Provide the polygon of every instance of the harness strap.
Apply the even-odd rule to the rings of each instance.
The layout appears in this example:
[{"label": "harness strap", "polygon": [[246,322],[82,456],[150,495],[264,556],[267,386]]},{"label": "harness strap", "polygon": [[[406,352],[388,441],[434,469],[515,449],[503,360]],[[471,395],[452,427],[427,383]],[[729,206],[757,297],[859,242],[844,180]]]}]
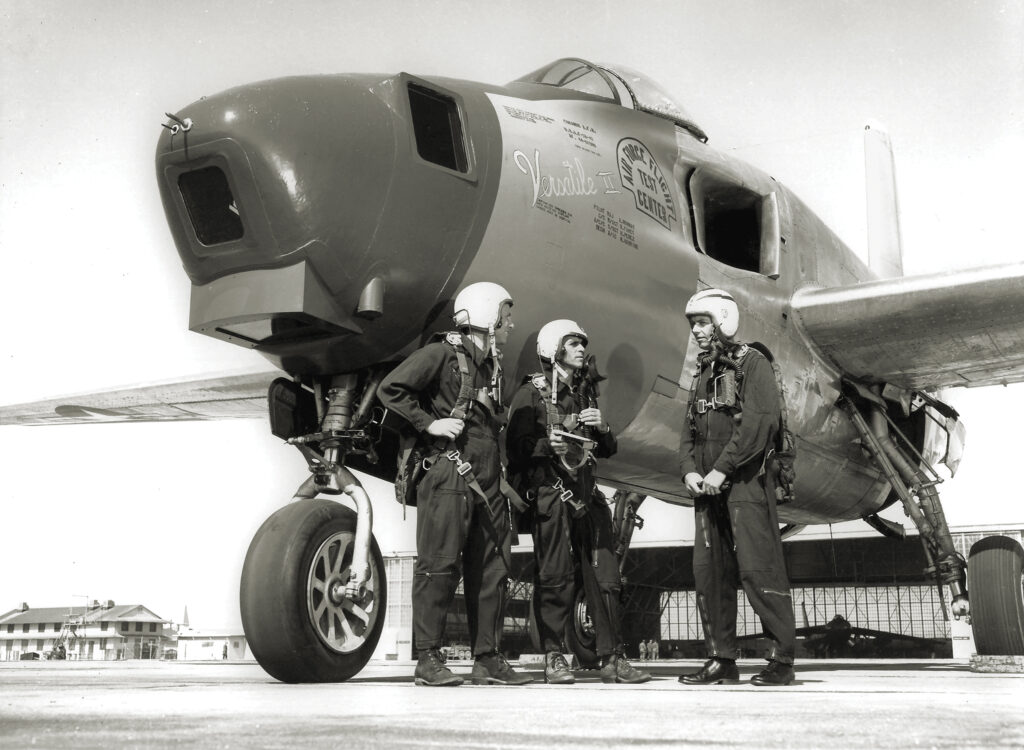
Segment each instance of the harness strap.
[{"label": "harness strap", "polygon": [[466,354],[464,345],[459,334],[451,333],[446,336],[446,342],[453,347],[457,358],[460,374],[460,390],[450,416],[454,418],[463,420],[467,418],[475,393],[473,386],[473,379]]},{"label": "harness strap", "polygon": [[[492,515],[489,499],[473,472],[472,467],[469,461],[462,461],[459,450],[453,449],[443,453],[445,457],[455,465],[456,472],[476,495],[476,504],[481,505],[484,512],[483,516],[496,547],[502,556],[508,572],[511,573],[512,569],[510,552],[506,549],[497,531],[497,525]],[[521,498],[501,479],[499,485],[503,492],[506,486],[511,494],[525,511],[526,507]],[[511,516],[509,516],[509,532],[512,532]],[[505,495],[507,502],[512,502],[512,497]]]}]

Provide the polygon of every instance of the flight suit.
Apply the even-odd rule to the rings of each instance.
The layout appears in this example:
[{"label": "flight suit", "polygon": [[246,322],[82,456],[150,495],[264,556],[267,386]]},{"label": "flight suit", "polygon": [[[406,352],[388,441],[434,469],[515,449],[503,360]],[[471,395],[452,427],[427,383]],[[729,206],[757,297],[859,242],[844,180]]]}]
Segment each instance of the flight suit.
[{"label": "flight suit", "polygon": [[773,445],[780,422],[780,406],[777,382],[770,362],[756,350],[748,347],[739,359],[743,382],[738,386],[740,418],[735,420],[736,409],[705,407],[713,396],[713,377],[721,374],[725,366],[720,363],[711,366],[705,357],[690,397],[689,424],[683,426],[680,452],[682,477],[693,471],[705,477],[713,468],[723,473],[731,485],[718,496],[703,495],[695,499],[694,577],[698,606],[704,626],[708,657],[736,659],[737,588],[740,584],[773,644],[768,658],[781,663],[792,663],[795,649],[795,620],[778,525],[774,495],[765,491],[763,464],[767,450]]},{"label": "flight suit", "polygon": [[[533,503],[532,533],[537,570],[533,606],[543,651],[561,653],[563,636],[573,603],[575,566],[579,565],[590,614],[595,628],[598,654],[602,656],[620,652],[622,644],[620,605],[621,580],[614,548],[611,511],[596,493],[592,461],[570,474],[552,450],[547,434],[548,414],[541,392],[531,378],[518,389],[511,402],[506,444],[512,484]],[[588,403],[578,389],[559,381],[557,396],[557,410],[561,418],[568,418],[570,423]],[[618,446],[611,430],[603,434],[591,429],[595,456],[601,458],[614,455]],[[561,498],[565,490],[571,491],[575,502],[584,504],[581,517],[574,518],[571,506]],[[545,383],[550,400],[550,376],[549,372],[535,376]],[[581,425],[576,425],[572,432],[582,434]]]},{"label": "flight suit", "polygon": [[[437,451],[416,490],[417,506],[416,533],[417,554],[412,592],[414,641],[420,652],[443,645],[446,619],[462,573],[472,651],[475,656],[499,651],[508,573],[504,560],[510,556],[511,540],[508,503],[499,490],[501,467],[498,440],[501,424],[482,402],[472,401],[461,435],[452,442],[427,435],[426,430],[433,421],[449,417],[460,393],[461,377],[456,350],[449,341],[430,343],[413,353],[382,380],[378,393],[383,405],[404,417]],[[475,389],[489,387],[494,365],[489,353],[479,350],[469,339],[461,338]],[[446,451],[459,450],[460,460],[468,462],[488,500],[484,501],[456,471],[456,463],[446,458]]]}]

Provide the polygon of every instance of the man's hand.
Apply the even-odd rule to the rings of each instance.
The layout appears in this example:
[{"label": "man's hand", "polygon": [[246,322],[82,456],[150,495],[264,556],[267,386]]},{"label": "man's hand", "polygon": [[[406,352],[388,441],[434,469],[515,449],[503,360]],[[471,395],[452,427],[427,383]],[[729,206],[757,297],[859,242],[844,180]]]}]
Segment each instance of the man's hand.
[{"label": "man's hand", "polygon": [[463,430],[465,425],[464,420],[455,418],[444,418],[433,421],[427,428],[427,433],[432,436],[453,439],[457,438]]},{"label": "man's hand", "polygon": [[604,421],[600,409],[592,407],[589,407],[582,410],[579,414],[580,421],[585,425],[594,427],[602,434],[608,432],[609,427]]},{"label": "man's hand", "polygon": [[704,493],[708,495],[719,495],[721,492],[721,487],[727,476],[718,470],[711,470],[703,479]]},{"label": "man's hand", "polygon": [[563,456],[568,453],[569,447],[563,436],[557,433],[552,433],[549,438],[549,442],[552,450],[557,456]]},{"label": "man's hand", "polygon": [[694,497],[701,495],[704,491],[702,485],[702,477],[697,472],[690,472],[685,475],[683,479],[686,488]]}]

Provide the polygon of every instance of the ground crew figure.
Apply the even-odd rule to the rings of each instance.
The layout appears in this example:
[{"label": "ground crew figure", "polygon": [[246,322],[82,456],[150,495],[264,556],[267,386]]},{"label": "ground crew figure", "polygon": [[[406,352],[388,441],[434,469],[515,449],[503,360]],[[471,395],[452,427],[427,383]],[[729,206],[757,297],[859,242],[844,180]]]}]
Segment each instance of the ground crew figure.
[{"label": "ground crew figure", "polygon": [[514,671],[500,652],[511,540],[508,501],[502,494],[501,463],[498,441],[502,406],[500,352],[512,327],[510,294],[498,284],[482,282],[468,286],[455,298],[454,321],[458,329],[414,352],[382,381],[378,394],[384,406],[403,416],[431,447],[423,464],[429,467],[416,488],[417,513],[416,528],[417,555],[412,594],[414,635],[419,657],[414,676],[417,685],[438,686],[460,685],[463,681],[444,666],[439,650],[443,644],[446,619],[462,574],[472,652],[475,658],[471,676],[475,684],[526,684],[533,678]]},{"label": "ground crew figure", "polygon": [[648,649],[649,659],[653,660],[657,660],[659,657],[659,644],[657,640],[653,639],[649,641]]},{"label": "ground crew figure", "polygon": [[649,680],[651,676],[632,667],[623,655],[620,616],[621,579],[614,549],[611,514],[593,479],[594,458],[614,455],[617,443],[597,404],[597,382],[601,377],[586,355],[587,337],[582,328],[570,320],[556,320],[545,325],[538,334],[537,351],[542,369],[523,384],[512,398],[506,443],[512,480],[532,505],[532,531],[537,570],[533,602],[534,614],[545,653],[545,681],[556,684],[571,684],[575,680],[563,654],[562,641],[573,605],[575,570],[579,568],[595,632],[603,682],[637,683]]},{"label": "ground crew figure", "polygon": [[759,351],[735,341],[739,309],[730,294],[712,288],[693,295],[684,310],[701,353],[688,407],[688,423],[682,427],[681,470],[685,486],[695,499],[694,576],[698,607],[704,627],[709,659],[699,671],[680,676],[679,681],[693,686],[738,681],[736,634],[737,588],[740,583],[772,644],[768,667],[750,679],[754,685],[787,685],[794,679],[795,621],[777,521],[774,494],[765,491],[764,464],[780,424],[780,397],[772,365]]},{"label": "ground crew figure", "polygon": [[641,640],[638,646],[640,660],[644,661],[648,659],[648,650],[647,641]]}]

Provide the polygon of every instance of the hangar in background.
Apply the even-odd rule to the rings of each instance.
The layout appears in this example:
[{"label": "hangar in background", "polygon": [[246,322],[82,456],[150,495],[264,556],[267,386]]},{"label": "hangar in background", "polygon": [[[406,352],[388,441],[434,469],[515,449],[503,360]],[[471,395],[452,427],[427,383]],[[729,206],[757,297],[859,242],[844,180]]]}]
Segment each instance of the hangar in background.
[{"label": "hangar in background", "polygon": [[[792,587],[797,627],[824,628],[838,615],[853,627],[901,637],[889,639],[887,648],[914,656],[926,655],[968,658],[974,650],[969,624],[951,619],[945,598],[946,592],[922,572],[928,567],[921,541],[915,533],[900,539],[877,535],[833,538],[826,536],[794,536],[783,545]],[[629,550],[624,571],[624,630],[628,657],[638,658],[637,643],[652,638],[660,642],[662,656],[703,657],[703,636],[693,590],[692,546],[636,546]],[[411,597],[414,555],[396,555],[385,559],[388,589],[387,619],[375,658],[408,660],[413,654]],[[532,595],[533,551],[517,549],[513,554],[514,573],[506,616],[503,647],[510,656],[531,651],[529,604]],[[971,546],[985,536],[1004,535],[1024,544],[1024,523],[1005,526],[966,526],[951,529],[957,549],[966,558]],[[448,622],[447,637],[452,646],[469,643],[461,586]],[[754,636],[762,630],[758,619],[740,591],[739,635]],[[801,656],[814,656],[809,648]]]}]

